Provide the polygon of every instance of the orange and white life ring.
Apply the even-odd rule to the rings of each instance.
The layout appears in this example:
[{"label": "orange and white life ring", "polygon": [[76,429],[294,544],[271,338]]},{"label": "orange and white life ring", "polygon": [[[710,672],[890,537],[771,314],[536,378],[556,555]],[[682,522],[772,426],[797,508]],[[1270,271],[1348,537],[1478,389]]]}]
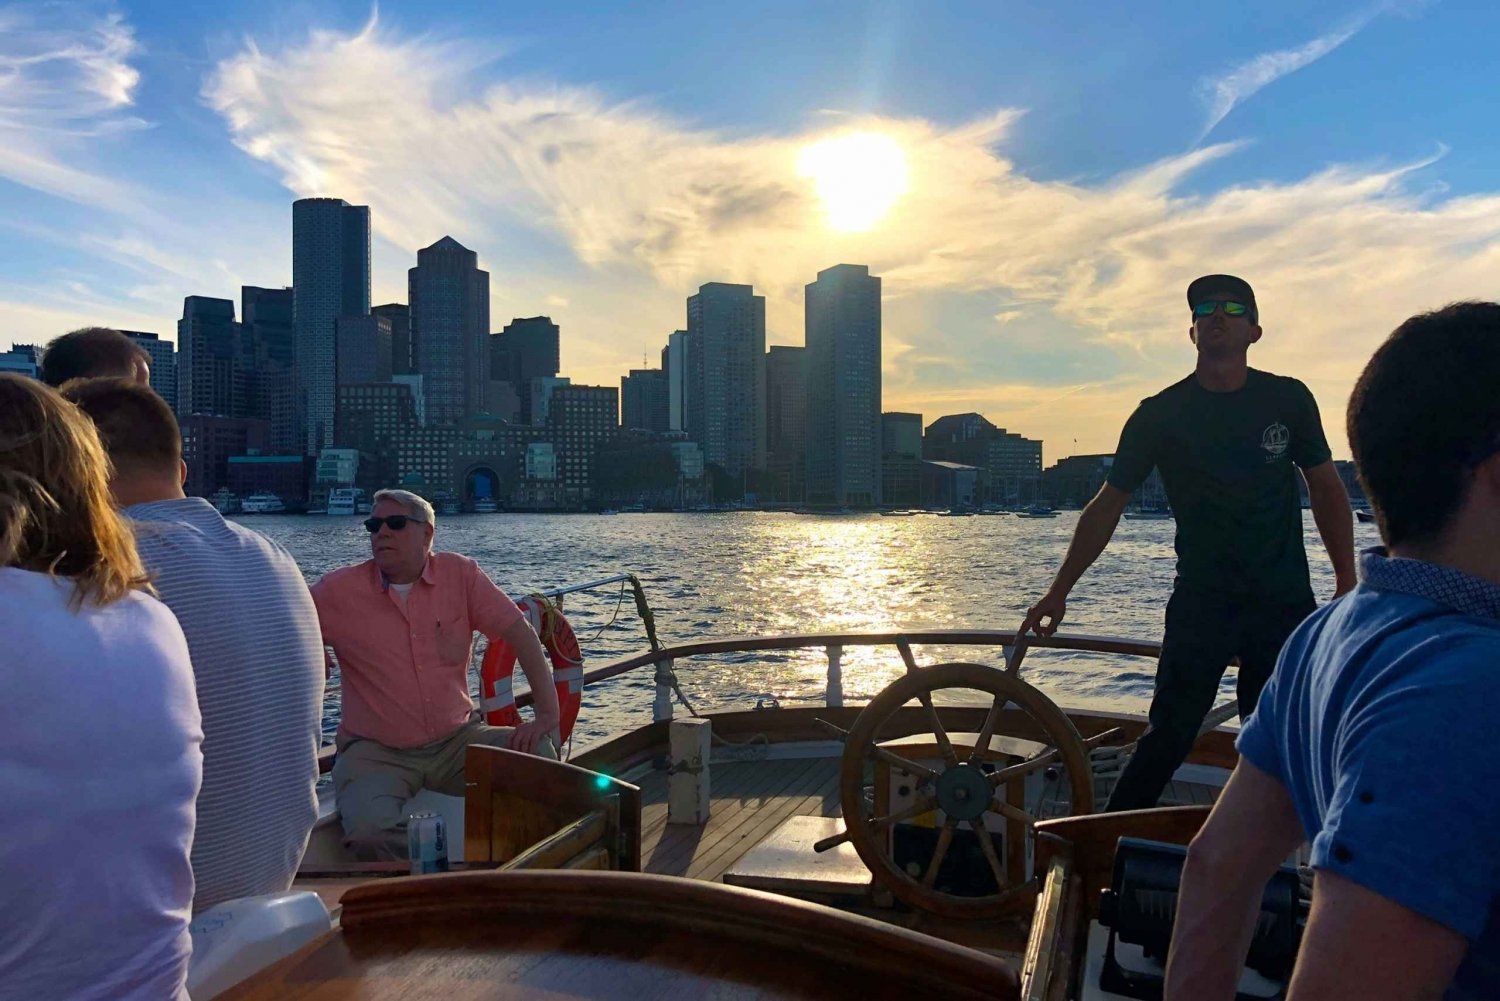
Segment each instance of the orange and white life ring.
[{"label": "orange and white life ring", "polygon": [[[580,647],[573,630],[557,605],[538,596],[529,596],[517,604],[538,636],[549,656],[560,709],[560,743],[568,740],[580,709],[583,681],[583,660]],[[516,650],[502,639],[492,639],[481,663],[481,707],[487,723],[498,726],[519,726],[523,721],[516,706],[513,689],[513,674],[517,661]]]}]

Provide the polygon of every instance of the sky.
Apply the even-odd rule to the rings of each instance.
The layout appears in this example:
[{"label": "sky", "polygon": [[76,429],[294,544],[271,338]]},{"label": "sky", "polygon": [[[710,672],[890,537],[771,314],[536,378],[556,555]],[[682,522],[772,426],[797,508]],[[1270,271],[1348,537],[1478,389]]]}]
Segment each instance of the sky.
[{"label": "sky", "polygon": [[421,2],[0,3],[0,345],[40,342],[84,324],[173,333],[186,294],[239,298],[240,285],[290,285],[292,199],[328,195],[372,208],[373,302],[403,301],[415,252],[448,234],[475,251],[490,274],[492,322],[545,313],[562,325],[562,371],[577,383],[615,385],[685,324],[685,299],[704,281],[748,282],[767,298],[768,344],[803,344],[803,288],[826,266],[855,262],[883,278],[883,408],[938,416],[972,410],[1045,444],[1045,459],[1112,449],[1134,404],[1192,371],[1185,286],[1200,273],[1235,272],[1255,285],[1265,335],[1250,363],[1305,380],[1317,397],[1335,456],[1348,455],[1342,417],[1354,379],[1375,346],[1406,316],[1459,299],[1500,298],[1500,90],[1491,41],[1500,35],[1500,5],[1483,2],[1070,3],[764,2]]}]

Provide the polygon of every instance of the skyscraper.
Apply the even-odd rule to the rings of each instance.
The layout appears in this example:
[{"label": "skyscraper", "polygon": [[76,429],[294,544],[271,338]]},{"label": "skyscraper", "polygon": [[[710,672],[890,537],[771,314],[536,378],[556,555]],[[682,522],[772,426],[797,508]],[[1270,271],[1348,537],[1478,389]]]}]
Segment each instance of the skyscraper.
[{"label": "skyscraper", "polygon": [[243,286],[241,303],[241,322],[245,346],[244,353],[253,359],[249,415],[270,422],[269,446],[273,451],[290,453],[300,451],[302,447],[297,425],[298,391],[295,368],[294,293],[292,288],[269,288]]},{"label": "skyscraper", "polygon": [[430,424],[447,424],[483,410],[485,385],[488,376],[489,274],[477,267],[477,254],[447,236],[418,252],[418,265],[408,271],[408,283],[412,341],[418,346],[420,366],[424,380],[426,418]]},{"label": "skyscraper", "polygon": [[548,316],[515,318],[499,333],[490,338],[490,377],[495,380],[509,382],[514,386],[521,401],[521,422],[538,426],[545,421],[531,406],[533,379],[556,377],[560,368],[560,328]]},{"label": "skyscraper", "polygon": [[867,508],[881,502],[881,281],[869,275],[867,266],[842,264],[819,272],[818,280],[806,286],[805,303],[808,362],[807,405],[807,498],[810,503]]},{"label": "skyscraper", "polygon": [[682,431],[685,427],[685,381],[687,372],[686,353],[687,332],[679,329],[670,335],[668,343],[663,352],[663,368],[667,373],[669,392],[669,429]]},{"label": "skyscraper", "polygon": [[176,411],[177,387],[177,371],[176,348],[171,342],[161,340],[156,333],[122,330],[123,334],[147,352],[150,357],[150,386],[172,409]]},{"label": "skyscraper", "polygon": [[266,359],[289,371],[295,366],[294,290],[290,288],[269,288],[242,286],[241,323],[247,336],[251,338],[256,347],[257,360]]},{"label": "skyscraper", "polygon": [[766,444],[765,375],[765,300],[748,285],[708,283],[687,300],[688,326],[685,351],[684,422],[688,437],[702,445],[705,461],[714,464],[736,477],[751,469],[764,469]]},{"label": "skyscraper", "polygon": [[332,444],[335,427],[336,398],[335,321],[338,316],[368,314],[370,305],[370,219],[368,206],[352,206],[337,198],[306,198],[293,203],[294,360],[297,377],[299,403],[298,422],[306,451],[311,455]]},{"label": "skyscraper", "polygon": [[390,318],[372,315],[339,317],[335,322],[336,336],[336,380],[338,385],[390,382],[392,375],[392,326]]},{"label": "skyscraper", "polygon": [[420,371],[417,359],[416,347],[412,341],[410,331],[410,313],[408,305],[403,303],[392,303],[371,307],[371,314],[387,318],[391,325],[391,362],[393,375],[411,374]]},{"label": "skyscraper", "polygon": [[231,300],[189,295],[184,301],[183,315],[178,324],[179,357],[177,402],[179,416],[198,415],[240,418],[247,416],[249,367],[244,356],[240,324],[235,321],[235,307]]},{"label": "skyscraper", "polygon": [[668,416],[668,386],[666,373],[659,369],[632,369],[621,381],[622,424],[624,428],[660,432],[669,430]]},{"label": "skyscraper", "polygon": [[804,500],[807,390],[806,383],[806,348],[773,345],[768,349],[766,361],[767,432],[767,468],[772,480],[771,489],[777,500]]}]

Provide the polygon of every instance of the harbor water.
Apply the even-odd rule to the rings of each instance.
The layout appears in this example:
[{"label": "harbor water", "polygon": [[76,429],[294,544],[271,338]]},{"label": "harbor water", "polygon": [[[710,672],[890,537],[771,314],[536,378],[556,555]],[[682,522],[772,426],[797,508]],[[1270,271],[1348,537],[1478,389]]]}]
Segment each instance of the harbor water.
[{"label": "harbor water", "polygon": [[[1078,520],[1076,511],[1053,518],[844,515],[731,512],[725,513],[581,515],[487,514],[440,517],[434,547],[470,555],[512,596],[632,571],[641,579],[664,644],[763,634],[930,628],[1013,629],[1051,580]],[[1064,632],[1157,640],[1174,573],[1173,521],[1124,520],[1107,550],[1070,595]],[[700,711],[751,707],[772,696],[785,705],[822,702],[827,656],[821,649],[691,658],[675,664],[684,692]],[[1143,712],[1152,692],[1153,661],[1035,649],[1025,659],[1022,675],[1061,704]],[[288,548],[311,583],[331,569],[368,558],[368,535],[356,517],[246,515],[239,519]],[[582,644],[587,669],[645,650],[647,640],[628,588],[614,585],[565,598],[565,610]],[[574,748],[649,721],[655,684],[649,666],[586,689]],[[905,669],[895,648],[847,648],[842,659],[845,701],[868,700]],[[1321,602],[1332,594],[1332,571],[1308,511],[1303,513],[1314,590]],[[1002,664],[1000,649],[918,647],[920,663],[963,660]],[[338,673],[334,673],[325,707],[325,738],[331,741],[338,714]],[[1373,525],[1357,524],[1357,548],[1379,544]],[[1222,686],[1223,698],[1233,697],[1232,671]]]}]

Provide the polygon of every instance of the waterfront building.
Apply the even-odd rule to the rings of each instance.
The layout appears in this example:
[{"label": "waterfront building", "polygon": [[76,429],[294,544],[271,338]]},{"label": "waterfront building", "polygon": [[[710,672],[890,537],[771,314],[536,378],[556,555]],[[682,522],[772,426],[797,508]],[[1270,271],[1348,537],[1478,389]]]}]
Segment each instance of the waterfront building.
[{"label": "waterfront building", "polygon": [[806,356],[806,457],[806,495],[809,503],[842,507],[868,508],[881,502],[881,280],[862,265],[842,264],[824,270],[805,288]]},{"label": "waterfront building", "polygon": [[755,294],[752,286],[714,282],[702,285],[697,293],[687,299],[687,335],[685,344],[684,427],[689,439],[702,445],[706,462],[739,479],[750,470],[764,470],[766,443],[765,366],[765,298]]},{"label": "waterfront building", "polygon": [[363,315],[370,313],[370,216],[368,206],[354,206],[336,198],[305,198],[293,202],[293,355],[299,408],[296,421],[306,454],[316,454],[331,443],[336,429],[336,318]]},{"label": "waterfront building", "polygon": [[418,252],[418,264],[408,272],[411,337],[417,348],[418,361],[424,380],[426,421],[433,424],[451,424],[483,410],[485,385],[488,377],[489,274],[477,266],[477,254],[447,236]]}]

